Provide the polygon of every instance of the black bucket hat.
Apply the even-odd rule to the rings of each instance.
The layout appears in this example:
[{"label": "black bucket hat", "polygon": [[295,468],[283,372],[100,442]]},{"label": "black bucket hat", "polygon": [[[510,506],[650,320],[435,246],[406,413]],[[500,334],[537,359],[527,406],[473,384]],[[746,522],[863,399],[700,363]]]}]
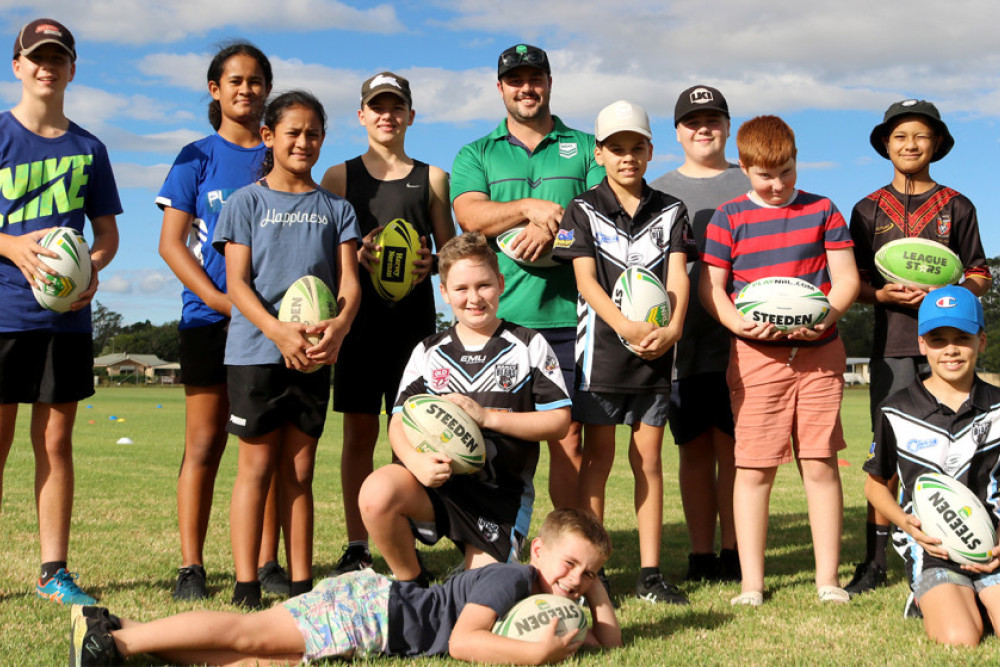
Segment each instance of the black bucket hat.
[{"label": "black bucket hat", "polygon": [[940,160],[948,154],[955,142],[934,104],[924,100],[908,99],[892,104],[886,111],[882,122],[873,129],[870,136],[870,143],[877,153],[884,158],[889,159],[885,144],[885,140],[897,119],[903,116],[916,115],[921,116],[929,120],[936,133],[942,140],[930,161],[934,162]]}]

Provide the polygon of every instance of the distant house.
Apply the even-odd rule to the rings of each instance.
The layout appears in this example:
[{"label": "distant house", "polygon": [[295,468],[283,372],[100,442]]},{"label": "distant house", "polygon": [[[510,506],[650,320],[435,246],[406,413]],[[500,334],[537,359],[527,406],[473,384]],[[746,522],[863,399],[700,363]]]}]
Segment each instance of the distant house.
[{"label": "distant house", "polygon": [[845,383],[848,385],[870,384],[870,359],[859,357],[847,357],[846,362]]},{"label": "distant house", "polygon": [[95,358],[94,363],[95,368],[106,368],[109,379],[113,381],[143,375],[147,383],[155,383],[170,384],[175,383],[181,366],[176,362],[167,362],[152,354],[114,353]]}]

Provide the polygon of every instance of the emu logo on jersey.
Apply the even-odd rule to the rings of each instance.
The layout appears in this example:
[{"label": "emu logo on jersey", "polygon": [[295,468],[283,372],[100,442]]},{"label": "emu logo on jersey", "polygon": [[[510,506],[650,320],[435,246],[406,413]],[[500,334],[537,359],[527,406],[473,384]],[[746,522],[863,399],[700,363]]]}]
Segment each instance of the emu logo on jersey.
[{"label": "emu logo on jersey", "polygon": [[977,445],[985,444],[991,428],[992,423],[986,420],[982,420],[973,424],[972,429],[972,438]]},{"label": "emu logo on jersey", "polygon": [[498,364],[495,369],[495,375],[497,383],[503,391],[509,391],[512,387],[516,379],[518,366],[517,364]]},{"label": "emu logo on jersey", "polygon": [[439,369],[434,369],[432,372],[432,385],[434,389],[442,389],[446,387],[448,383],[450,375],[450,369],[444,368]]},{"label": "emu logo on jersey", "polygon": [[498,524],[483,517],[479,517],[477,522],[478,528],[481,533],[488,542],[496,542],[499,538],[500,532]]}]

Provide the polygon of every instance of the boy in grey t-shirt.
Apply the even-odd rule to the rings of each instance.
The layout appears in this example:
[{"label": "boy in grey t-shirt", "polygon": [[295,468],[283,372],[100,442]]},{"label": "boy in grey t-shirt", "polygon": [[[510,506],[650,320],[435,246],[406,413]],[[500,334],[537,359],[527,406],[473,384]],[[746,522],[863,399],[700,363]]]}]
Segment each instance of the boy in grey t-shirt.
[{"label": "boy in grey t-shirt", "polygon": [[[729,356],[730,334],[716,320],[706,313],[698,299],[690,299],[682,335],[675,352],[675,377],[671,396],[670,429],[679,450],[679,483],[692,548],[686,580],[721,579],[740,581],[740,573],[733,519],[732,496],[735,468],[733,456],[733,421],[725,375]],[[719,91],[709,86],[697,85],[681,92],[675,107],[677,138],[685,154],[685,161],[679,168],[654,180],[650,186],[680,198],[686,206],[699,253],[703,252],[707,224],[718,206],[747,192],[750,188],[748,179],[737,166],[726,161],[725,148],[730,132],[730,120],[727,101]],[[714,550],[715,520],[717,513],[721,524],[721,553],[717,557]],[[691,294],[697,294],[698,266],[690,263]]]}]

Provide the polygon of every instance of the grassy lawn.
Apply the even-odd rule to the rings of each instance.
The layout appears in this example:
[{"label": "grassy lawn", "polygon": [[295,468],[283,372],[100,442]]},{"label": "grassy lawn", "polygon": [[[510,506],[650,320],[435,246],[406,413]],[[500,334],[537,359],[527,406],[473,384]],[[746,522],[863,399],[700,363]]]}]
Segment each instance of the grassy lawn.
[{"label": "grassy lawn", "polygon": [[[811,546],[804,497],[794,466],[785,466],[779,473],[772,499],[767,572],[768,603],[758,610],[730,608],[728,599],[738,592],[738,585],[704,584],[684,586],[693,603],[687,608],[657,607],[630,597],[638,562],[631,476],[625,456],[625,430],[619,432],[619,456],[608,487],[607,522],[616,550],[607,566],[627,645],[623,651],[579,655],[572,664],[590,665],[731,664],[978,664],[996,661],[1000,643],[992,636],[974,650],[937,647],[925,638],[920,622],[900,618],[906,594],[900,558],[890,553],[890,586],[844,606],[822,606],[816,601]],[[106,388],[80,406],[75,435],[76,493],[69,568],[80,572],[82,586],[118,614],[144,620],[199,607],[229,610],[232,576],[228,529],[228,506],[235,470],[235,442],[224,457],[206,549],[211,599],[201,604],[173,602],[171,592],[179,561],[174,487],[182,450],[183,394],[179,388]],[[64,662],[68,647],[69,610],[35,598],[33,588],[38,566],[37,528],[33,500],[33,460],[27,437],[28,413],[23,410],[4,476],[4,494],[0,518],[0,665],[50,665]],[[841,577],[845,584],[864,549],[863,463],[870,439],[866,389],[849,389],[845,395],[843,418],[849,447],[844,452],[845,525]],[[316,513],[316,575],[330,571],[345,542],[339,484],[340,419],[333,414],[320,444],[315,481]],[[688,546],[676,479],[677,453],[668,435],[664,450],[666,476],[663,570],[677,582],[685,574]],[[543,450],[537,481],[536,523],[551,507],[546,493],[548,456]],[[429,553],[428,564],[436,572],[445,572],[458,560],[452,546],[441,546]],[[381,463],[388,459],[388,444],[380,444]],[[123,435],[133,439],[134,445],[116,445]],[[440,659],[421,661],[424,665],[451,662]]]}]

